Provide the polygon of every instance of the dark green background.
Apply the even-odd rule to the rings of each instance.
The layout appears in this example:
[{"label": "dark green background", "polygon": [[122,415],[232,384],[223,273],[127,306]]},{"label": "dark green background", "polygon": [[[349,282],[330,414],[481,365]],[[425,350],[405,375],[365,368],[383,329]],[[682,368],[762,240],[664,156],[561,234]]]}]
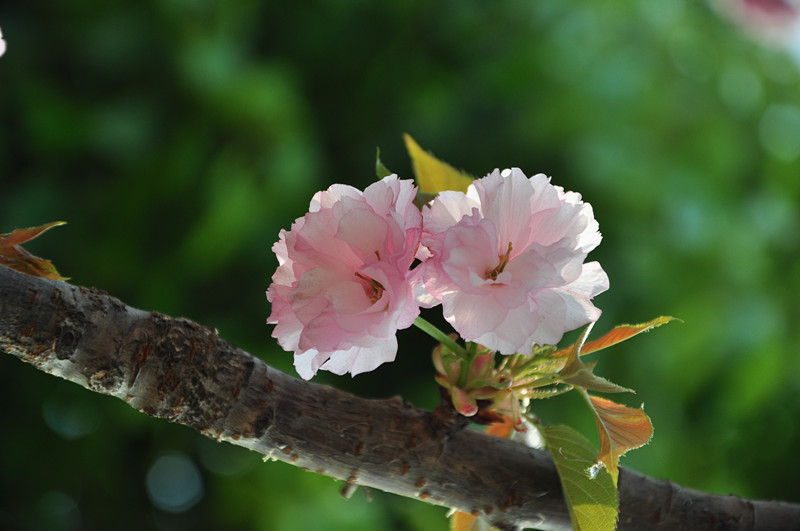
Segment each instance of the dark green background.
[{"label": "dark green background", "polygon": [[[798,346],[800,151],[800,73],[790,58],[754,44],[702,2],[671,0],[593,0],[324,2],[88,1],[17,3],[0,8],[0,24],[9,50],[0,60],[0,232],[56,220],[69,221],[28,247],[53,261],[73,283],[101,288],[134,306],[195,319],[275,366],[291,372],[291,356],[278,348],[264,323],[270,309],[264,295],[277,262],[269,250],[281,229],[305,212],[312,193],[337,181],[363,187],[373,180],[375,147],[389,168],[411,178],[400,134],[406,131],[441,158],[478,176],[498,167],[518,166],[529,174],[543,172],[593,205],[605,240],[592,255],[608,272],[612,288],[594,301],[604,310],[596,334],[622,322],[640,322],[666,313],[684,319],[601,354],[597,372],[639,393],[618,398],[635,407],[644,402],[656,428],[652,444],[623,458],[623,465],[692,487],[726,494],[800,501],[800,358]],[[371,504],[359,493],[346,502],[332,480],[277,463],[265,464],[252,452],[210,442],[186,428],[147,418],[114,398],[101,397],[3,356],[0,360],[0,527],[7,529],[198,529],[270,530],[445,529],[445,510],[377,492]],[[436,394],[428,355],[433,343],[416,330],[401,331],[399,360],[355,379],[322,374],[316,379],[372,397],[403,396],[421,407],[434,407]],[[197,463],[205,494],[191,509],[174,515],[156,508],[147,497],[146,473],[161,455],[180,454]],[[546,422],[568,422],[596,440],[592,417],[574,396],[535,405]]]}]

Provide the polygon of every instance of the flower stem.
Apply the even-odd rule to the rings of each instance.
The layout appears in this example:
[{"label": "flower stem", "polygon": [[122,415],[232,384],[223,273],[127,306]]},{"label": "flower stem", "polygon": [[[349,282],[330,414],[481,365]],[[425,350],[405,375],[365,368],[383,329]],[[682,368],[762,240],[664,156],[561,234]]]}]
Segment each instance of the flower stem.
[{"label": "flower stem", "polygon": [[459,387],[464,388],[468,383],[468,377],[473,365],[473,363],[477,355],[477,350],[478,346],[476,343],[468,342],[466,349],[466,354],[460,368],[459,383]]},{"label": "flower stem", "polygon": [[462,356],[466,353],[464,348],[462,347],[446,334],[422,317],[417,317],[414,322],[414,325],[441,343],[451,351]]}]

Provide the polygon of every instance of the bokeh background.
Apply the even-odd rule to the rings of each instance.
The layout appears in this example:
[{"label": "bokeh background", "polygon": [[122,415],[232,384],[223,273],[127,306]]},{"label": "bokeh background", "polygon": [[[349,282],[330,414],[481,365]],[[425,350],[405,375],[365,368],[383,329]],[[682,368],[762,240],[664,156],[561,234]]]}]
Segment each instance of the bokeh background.
[{"label": "bokeh background", "polygon": [[[117,1],[18,2],[0,7],[0,26],[9,49],[0,60],[0,232],[62,219],[69,222],[28,246],[49,259],[74,283],[102,288],[133,306],[186,317],[219,329],[222,336],[289,373],[292,359],[271,340],[265,292],[277,262],[269,249],[283,226],[305,213],[311,194],[337,181],[362,187],[373,181],[376,146],[388,168],[410,178],[411,167],[400,137],[405,131],[442,159],[479,176],[497,167],[519,166],[529,174],[543,172],[593,205],[605,240],[593,254],[609,274],[612,289],[594,301],[605,311],[594,331],[668,314],[684,319],[598,355],[598,373],[639,393],[621,398],[634,407],[643,402],[656,427],[652,444],[623,458],[622,465],[691,487],[718,493],[800,502],[800,325],[800,235],[800,72],[788,54],[757,43],[704,2],[681,0],[497,0],[345,2],[333,1],[274,2],[197,0]],[[148,418],[122,403],[45,375],[9,356],[0,356],[0,528],[10,529],[446,530],[445,510],[378,492],[343,500],[339,483],[280,463],[265,463],[253,452],[213,442],[183,427]],[[397,361],[355,378],[319,374],[318,380],[370,397],[400,395],[421,407],[434,408],[437,398],[429,356],[433,343],[417,330],[405,330]],[[545,422],[568,422],[596,441],[592,417],[576,397],[566,396],[535,406]]]}]

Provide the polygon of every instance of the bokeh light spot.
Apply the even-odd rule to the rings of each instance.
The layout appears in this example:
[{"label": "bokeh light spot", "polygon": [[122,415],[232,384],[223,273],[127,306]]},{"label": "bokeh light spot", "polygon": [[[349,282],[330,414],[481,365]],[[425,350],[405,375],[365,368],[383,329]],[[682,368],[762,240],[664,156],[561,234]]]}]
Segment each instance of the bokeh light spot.
[{"label": "bokeh light spot", "polygon": [[63,492],[59,491],[48,491],[43,494],[38,503],[38,522],[42,529],[48,529],[54,531],[67,531],[81,528],[82,523],[82,519],[78,504],[74,498]]},{"label": "bokeh light spot", "polygon": [[82,403],[66,400],[60,396],[53,396],[42,404],[42,414],[47,425],[54,431],[66,439],[73,440],[79,439],[95,431],[99,423],[96,409],[86,403]]},{"label": "bokeh light spot", "polygon": [[183,512],[194,506],[203,497],[203,483],[199,470],[193,461],[183,454],[169,454],[158,458],[148,471],[146,479],[147,492],[152,504],[164,511],[175,513]]},{"label": "bokeh light spot", "polygon": [[722,100],[732,110],[743,113],[753,110],[762,101],[763,91],[761,81],[752,68],[742,64],[727,64],[720,72],[718,89]]},{"label": "bokeh light spot", "polygon": [[770,154],[779,159],[788,162],[795,161],[800,155],[800,108],[794,105],[782,104],[773,104],[766,109],[760,121],[758,133],[762,145]]}]

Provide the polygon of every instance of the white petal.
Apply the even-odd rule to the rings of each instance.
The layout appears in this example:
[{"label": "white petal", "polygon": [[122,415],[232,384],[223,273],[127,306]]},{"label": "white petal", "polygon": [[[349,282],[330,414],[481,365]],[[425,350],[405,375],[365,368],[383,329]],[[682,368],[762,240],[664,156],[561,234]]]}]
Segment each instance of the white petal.
[{"label": "white petal", "polygon": [[321,368],[340,375],[350,372],[354,376],[360,373],[372,371],[383,363],[394,361],[397,351],[397,344],[396,335],[388,337],[370,341],[368,346],[357,346],[345,351],[338,351],[332,354],[329,360],[323,364]]},{"label": "white petal", "polygon": [[591,299],[595,296],[609,289],[609,280],[607,275],[597,261],[584,264],[580,275],[577,280],[563,287],[565,291],[577,294]]},{"label": "white petal", "polygon": [[313,349],[299,354],[295,354],[294,361],[294,365],[298,373],[303,379],[308,380],[312,378],[327,358],[327,354],[319,352]]}]

